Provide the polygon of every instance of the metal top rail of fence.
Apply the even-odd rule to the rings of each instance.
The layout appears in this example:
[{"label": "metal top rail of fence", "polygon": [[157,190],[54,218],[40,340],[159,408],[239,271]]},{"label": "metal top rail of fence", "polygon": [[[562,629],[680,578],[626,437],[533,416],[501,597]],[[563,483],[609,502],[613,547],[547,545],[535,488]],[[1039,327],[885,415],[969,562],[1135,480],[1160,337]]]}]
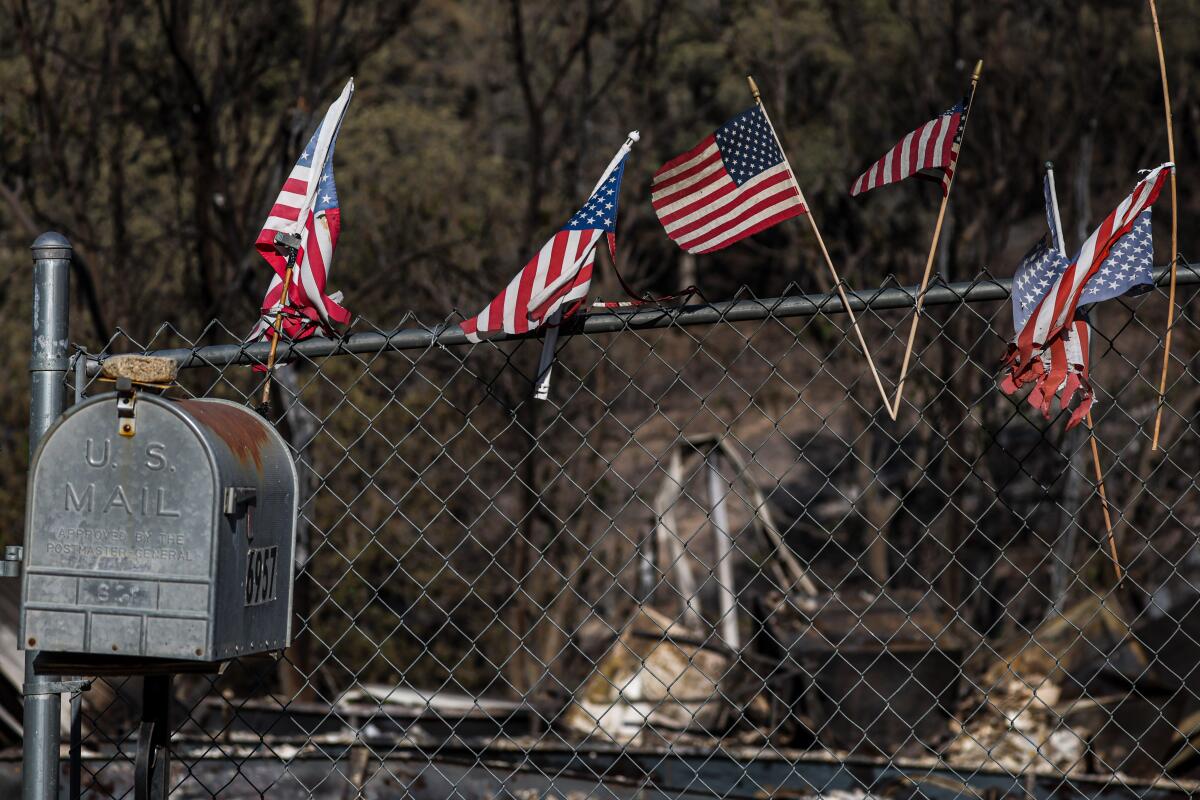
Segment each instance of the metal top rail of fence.
[{"label": "metal top rail of fence", "polygon": [[[800,294],[582,315],[563,326],[554,404],[531,402],[531,380],[540,338],[500,336],[470,347],[454,321],[381,330],[361,321],[348,336],[282,344],[270,417],[291,447],[302,477],[293,645],[278,659],[236,659],[221,675],[181,677],[174,696],[172,792],[181,797],[877,797],[1184,797],[1200,788],[1200,697],[1193,674],[1200,659],[1200,507],[1193,469],[1200,441],[1191,424],[1200,402],[1184,360],[1200,340],[1192,314],[1180,315],[1163,455],[1150,455],[1144,428],[1156,405],[1152,370],[1161,347],[1160,291],[1108,304],[1094,319],[1093,378],[1101,395],[1094,426],[1126,577],[1113,580],[1083,426],[1069,433],[994,387],[999,358],[1011,333],[1010,280],[987,278],[932,285],[925,297],[926,331],[901,418],[889,422],[845,332],[838,294]],[[167,325],[145,343],[118,333],[100,353],[79,353],[61,376],[82,398],[108,356],[137,351],[171,358],[184,369],[173,392],[254,402],[269,345],[245,343],[217,324],[191,339]],[[125,679],[99,680],[82,702],[82,757],[87,797],[124,797],[130,784],[137,694]],[[852,308],[874,324],[912,315],[916,288],[892,286],[849,293]],[[1179,265],[1180,307],[1194,307],[1200,269]]]},{"label": "metal top rail of fence", "polygon": [[[845,308],[836,292],[790,295],[769,298],[729,300],[675,307],[607,311],[587,314],[563,325],[562,336],[610,333],[622,331],[703,325],[845,313]],[[409,350],[471,344],[457,325],[442,325],[435,328],[410,328],[387,332],[354,333],[338,339],[319,337],[281,344],[281,362],[295,356],[311,358],[357,353],[373,353],[391,350]],[[146,353],[175,359],[182,367],[264,364],[271,345],[264,341],[249,343],[214,345],[195,348],[169,348]],[[926,306],[993,301],[1010,297],[1012,279],[981,276],[971,281],[949,282],[935,280],[926,291],[924,302]],[[919,289],[915,286],[896,286],[846,292],[852,311],[884,311],[914,307]],[[1181,261],[1176,271],[1179,285],[1200,284],[1200,268]],[[539,332],[517,335],[500,333],[488,338],[490,342],[541,338]],[[1153,270],[1154,286],[1164,286],[1170,275],[1169,266]],[[84,356],[89,376],[98,370],[99,358]]]}]

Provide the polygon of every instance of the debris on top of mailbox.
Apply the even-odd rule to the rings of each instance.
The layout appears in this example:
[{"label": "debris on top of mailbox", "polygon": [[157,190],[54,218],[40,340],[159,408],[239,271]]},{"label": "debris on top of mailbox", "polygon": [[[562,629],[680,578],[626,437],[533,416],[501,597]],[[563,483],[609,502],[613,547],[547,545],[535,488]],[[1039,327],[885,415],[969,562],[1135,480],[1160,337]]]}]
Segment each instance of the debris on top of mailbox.
[{"label": "debris on top of mailbox", "polygon": [[166,384],[174,382],[178,373],[178,365],[173,359],[133,354],[112,356],[103,362],[100,373],[102,377],[115,380],[123,377],[140,384]]}]

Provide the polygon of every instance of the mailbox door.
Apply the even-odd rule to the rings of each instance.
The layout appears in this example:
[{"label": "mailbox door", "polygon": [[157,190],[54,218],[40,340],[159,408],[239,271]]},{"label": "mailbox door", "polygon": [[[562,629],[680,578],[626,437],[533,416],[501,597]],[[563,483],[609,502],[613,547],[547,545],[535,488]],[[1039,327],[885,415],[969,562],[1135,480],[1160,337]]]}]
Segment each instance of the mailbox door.
[{"label": "mailbox door", "polygon": [[118,434],[115,396],[106,394],[73,407],[47,434],[34,458],[29,480],[23,585],[22,646],[51,651],[189,659],[212,658],[212,601],[210,589],[216,557],[217,478],[209,449],[171,403],[152,396],[137,399],[137,435],[129,437]]}]

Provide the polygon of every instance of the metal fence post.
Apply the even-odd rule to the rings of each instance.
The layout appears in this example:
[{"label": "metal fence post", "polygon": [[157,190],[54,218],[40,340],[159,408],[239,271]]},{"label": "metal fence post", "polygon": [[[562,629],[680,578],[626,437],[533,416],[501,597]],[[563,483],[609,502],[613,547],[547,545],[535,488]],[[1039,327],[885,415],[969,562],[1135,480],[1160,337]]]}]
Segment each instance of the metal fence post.
[{"label": "metal fence post", "polygon": [[[68,365],[68,283],[72,248],[65,236],[48,231],[37,238],[32,247],[34,266],[32,323],[31,400],[29,443],[31,457],[43,435],[62,411]],[[45,693],[45,685],[57,680],[56,676],[34,675],[33,664],[37,652],[25,650],[25,674],[23,764],[23,800],[56,800],[58,793],[61,699],[58,693]]]}]

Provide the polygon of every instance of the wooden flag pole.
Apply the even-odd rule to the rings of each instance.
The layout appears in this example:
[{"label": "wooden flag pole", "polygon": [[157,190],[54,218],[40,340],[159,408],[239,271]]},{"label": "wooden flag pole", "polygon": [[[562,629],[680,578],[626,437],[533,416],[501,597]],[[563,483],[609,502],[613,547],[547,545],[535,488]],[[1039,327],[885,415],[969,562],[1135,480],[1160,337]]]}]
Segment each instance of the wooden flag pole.
[{"label": "wooden flag pole", "polygon": [[[1104,520],[1110,554],[1118,586],[1122,582],[1123,578],[1109,507],[1092,414],[1089,409],[1086,417],[1091,453]],[[1061,253],[1066,254],[1065,235],[1061,220],[1052,161],[1047,161],[1045,165],[1049,186],[1054,223],[1055,246]]]},{"label": "wooden flag pole", "polygon": [[[1158,399],[1152,438],[1152,451],[1157,451],[1158,446],[1168,373],[1174,321],[1178,254],[1177,223],[1176,170],[1171,171],[1171,243],[1169,299],[1164,345],[1162,368],[1158,393]],[[1173,122],[1162,38],[1156,9],[1155,0],[1148,0],[1152,18],[1158,56],[1163,94],[1168,146],[1168,158],[1171,163],[1175,163],[1175,151],[1173,135]]]},{"label": "wooden flag pole", "polygon": [[799,185],[779,136],[774,128],[761,97],[760,91],[752,76],[747,75],[747,80],[755,101],[767,122],[774,139],[782,154],[793,186],[806,210],[805,216],[809,219],[812,229],[844,308],[853,326],[871,372],[882,398],[885,409],[889,409],[889,399],[862,332],[848,298],[844,287],[821,235],[812,212]]},{"label": "wooden flag pole", "polygon": [[[271,376],[276,358],[278,345],[281,333],[281,327],[283,308],[282,302],[271,327],[273,331],[271,345],[266,365],[266,378],[261,399],[260,406],[264,408],[268,407],[269,403],[270,390],[272,382]],[[286,299],[292,275],[293,268],[289,266],[285,273],[281,298]]]},{"label": "wooden flag pole", "polygon": [[1116,581],[1118,585],[1123,581],[1123,572],[1118,553],[1107,497],[1096,437],[1094,431],[1092,415],[1090,409],[1086,417],[1090,443],[1099,496],[1100,496],[1108,543]]},{"label": "wooden flag pole", "polygon": [[[921,283],[917,294],[914,315],[907,342],[899,379],[894,399],[888,410],[893,420],[898,414],[924,301],[936,254],[948,201],[956,173],[951,173],[940,207]],[[979,59],[973,72],[968,100],[961,123],[964,133],[984,63]]]},{"label": "wooden flag pole", "polygon": [[266,377],[261,398],[260,407],[265,415],[268,406],[272,381],[271,377],[276,358],[278,345],[281,334],[283,311],[288,301],[290,285],[301,241],[299,236],[277,233],[274,242],[276,249],[286,257],[286,268],[281,291],[279,308],[271,325],[272,335],[271,345],[266,365]]}]

